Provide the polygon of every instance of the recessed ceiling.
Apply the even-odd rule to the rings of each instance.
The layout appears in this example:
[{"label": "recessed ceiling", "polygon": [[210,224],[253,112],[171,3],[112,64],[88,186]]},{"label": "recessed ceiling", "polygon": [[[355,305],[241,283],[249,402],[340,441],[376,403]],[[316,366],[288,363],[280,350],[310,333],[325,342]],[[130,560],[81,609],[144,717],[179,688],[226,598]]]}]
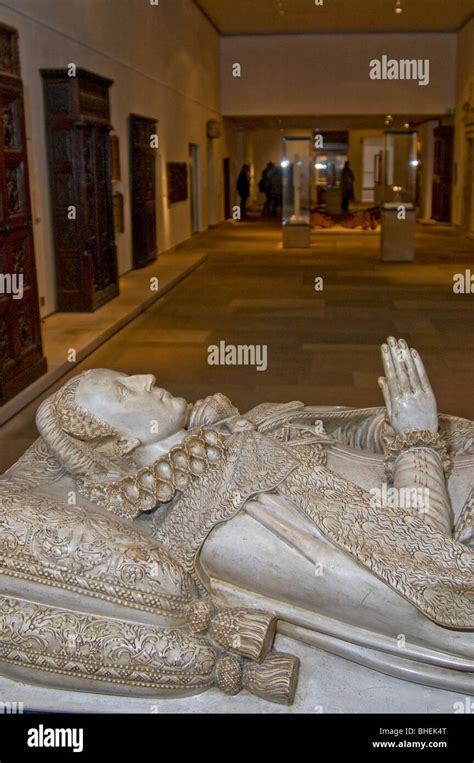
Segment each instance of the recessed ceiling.
[{"label": "recessed ceiling", "polygon": [[400,0],[403,12],[399,14],[394,13],[396,0],[323,0],[323,5],[316,5],[314,0],[194,0],[221,33],[225,35],[248,34],[331,33],[377,32],[405,32],[454,31],[459,29],[474,12],[474,0]]}]

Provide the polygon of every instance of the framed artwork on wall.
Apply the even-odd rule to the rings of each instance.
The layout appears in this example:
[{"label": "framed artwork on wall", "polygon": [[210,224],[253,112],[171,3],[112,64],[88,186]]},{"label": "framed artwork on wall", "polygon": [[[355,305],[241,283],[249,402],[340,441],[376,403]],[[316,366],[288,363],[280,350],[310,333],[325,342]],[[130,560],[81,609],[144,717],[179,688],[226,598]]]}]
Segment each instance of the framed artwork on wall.
[{"label": "framed artwork on wall", "polygon": [[168,199],[170,204],[188,200],[188,167],[186,162],[167,162],[167,169]]}]

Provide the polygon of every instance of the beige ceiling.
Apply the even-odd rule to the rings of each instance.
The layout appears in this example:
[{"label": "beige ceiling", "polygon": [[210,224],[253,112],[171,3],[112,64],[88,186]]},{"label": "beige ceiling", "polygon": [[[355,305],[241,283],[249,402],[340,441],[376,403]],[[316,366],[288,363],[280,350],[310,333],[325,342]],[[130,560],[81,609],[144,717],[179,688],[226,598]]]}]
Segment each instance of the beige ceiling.
[{"label": "beige ceiling", "polygon": [[400,0],[404,13],[394,14],[395,0],[323,0],[323,6],[316,6],[314,0],[194,0],[222,34],[330,33],[359,32],[455,31],[460,28],[474,12],[474,0]]}]

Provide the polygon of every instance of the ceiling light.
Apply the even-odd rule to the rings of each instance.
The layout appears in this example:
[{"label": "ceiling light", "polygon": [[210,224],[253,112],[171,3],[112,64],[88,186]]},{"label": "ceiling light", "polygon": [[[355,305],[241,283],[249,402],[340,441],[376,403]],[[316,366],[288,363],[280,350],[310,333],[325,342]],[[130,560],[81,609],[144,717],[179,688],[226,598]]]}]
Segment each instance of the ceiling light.
[{"label": "ceiling light", "polygon": [[400,14],[404,11],[403,10],[401,6],[401,0],[396,0],[394,11],[396,14]]}]

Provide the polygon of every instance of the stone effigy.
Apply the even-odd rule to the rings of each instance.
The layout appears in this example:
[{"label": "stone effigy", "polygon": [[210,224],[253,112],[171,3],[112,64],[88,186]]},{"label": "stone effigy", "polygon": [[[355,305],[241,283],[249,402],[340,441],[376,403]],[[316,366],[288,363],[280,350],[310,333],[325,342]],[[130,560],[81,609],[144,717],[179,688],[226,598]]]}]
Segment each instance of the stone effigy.
[{"label": "stone effigy", "polygon": [[[166,698],[197,694],[215,686],[230,695],[245,689],[263,700],[291,704],[297,686],[298,660],[290,654],[271,651],[275,631],[389,675],[451,691],[474,694],[474,531],[474,426],[471,421],[438,414],[434,395],[419,354],[391,338],[381,347],[385,376],[379,380],[387,407],[359,410],[265,403],[243,415],[220,393],[191,405],[156,386],[154,376],[132,376],[97,368],[73,378],[39,407],[37,421],[40,438],[0,479],[0,675],[30,684],[91,693]],[[392,496],[423,493],[424,502],[387,500],[387,485]]]}]

